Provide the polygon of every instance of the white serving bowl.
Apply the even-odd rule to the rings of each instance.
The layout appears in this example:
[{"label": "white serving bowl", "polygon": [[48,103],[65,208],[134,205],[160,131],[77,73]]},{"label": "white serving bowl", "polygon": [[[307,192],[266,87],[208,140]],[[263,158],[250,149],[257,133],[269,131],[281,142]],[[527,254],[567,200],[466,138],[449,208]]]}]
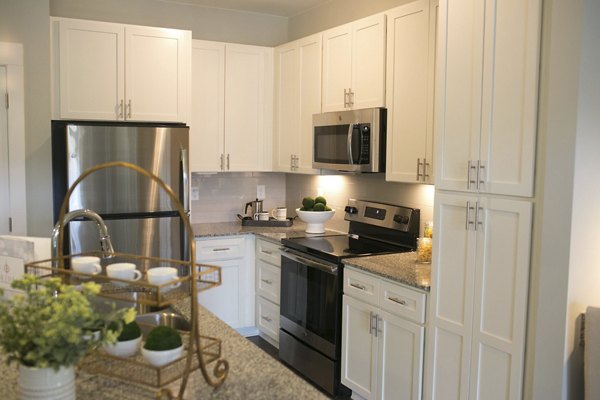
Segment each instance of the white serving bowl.
[{"label": "white serving bowl", "polygon": [[183,345],[175,349],[159,351],[149,350],[142,347],[142,354],[145,359],[151,364],[158,367],[168,364],[176,360],[182,356],[183,352]]},{"label": "white serving bowl", "polygon": [[307,224],[305,231],[307,233],[325,233],[324,223],[333,217],[335,210],[327,211],[303,211],[298,208],[297,207],[296,212],[299,218]]},{"label": "white serving bowl", "polygon": [[114,356],[123,357],[129,357],[137,353],[141,342],[142,336],[138,337],[138,338],[126,341],[117,341],[116,343],[108,345],[104,345],[103,347],[106,352]]}]

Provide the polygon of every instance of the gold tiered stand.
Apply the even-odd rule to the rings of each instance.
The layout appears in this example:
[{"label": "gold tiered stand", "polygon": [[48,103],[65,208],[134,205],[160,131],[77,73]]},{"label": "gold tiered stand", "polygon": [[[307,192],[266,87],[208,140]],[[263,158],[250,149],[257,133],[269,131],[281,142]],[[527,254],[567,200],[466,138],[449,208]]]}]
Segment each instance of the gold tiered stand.
[{"label": "gold tiered stand", "polygon": [[[59,276],[65,283],[76,284],[91,279],[103,286],[99,295],[111,299],[128,301],[132,292],[139,294],[136,302],[159,308],[169,306],[180,300],[191,298],[191,328],[189,333],[182,332],[188,347],[183,357],[163,367],[155,367],[145,362],[141,356],[126,358],[112,356],[100,349],[93,351],[82,363],[82,367],[94,373],[100,373],[132,381],[157,388],[156,399],[165,397],[182,399],[191,371],[199,368],[207,383],[217,389],[222,385],[228,375],[229,367],[228,362],[221,358],[221,339],[199,335],[198,306],[198,292],[212,288],[221,284],[221,271],[219,267],[194,263],[195,247],[194,236],[188,217],[173,190],[155,175],[133,164],[122,162],[109,162],[88,169],[71,185],[66,194],[60,210],[58,221],[64,220],[71,195],[80,182],[97,171],[109,168],[125,168],[133,170],[149,178],[167,193],[172,203],[176,208],[184,224],[189,240],[189,261],[157,258],[115,252],[110,255],[113,260],[135,262],[142,271],[145,278],[148,269],[160,266],[170,266],[178,269],[178,282],[175,288],[173,282],[153,286],[142,279],[134,282],[113,278],[103,275],[91,275],[76,272],[67,268],[70,258],[77,255],[63,255],[64,224],[60,223],[58,235],[58,255],[52,259],[33,262],[26,264],[26,272],[43,277]],[[181,378],[179,392],[176,398],[165,385],[173,382]],[[215,362],[210,375],[208,365]],[[101,253],[93,252],[84,255],[98,255]]]}]

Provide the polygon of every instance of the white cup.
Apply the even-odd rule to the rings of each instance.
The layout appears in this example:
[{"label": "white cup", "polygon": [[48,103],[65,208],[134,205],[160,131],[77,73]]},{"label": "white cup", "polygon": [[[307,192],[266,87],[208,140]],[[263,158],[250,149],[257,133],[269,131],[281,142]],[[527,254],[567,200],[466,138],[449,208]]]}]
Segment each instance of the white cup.
[{"label": "white cup", "polygon": [[[177,275],[178,269],[171,267],[157,267],[148,269],[147,276],[148,282],[154,285],[160,286],[168,282],[179,280]],[[166,291],[180,286],[181,282],[176,282],[175,284],[161,288],[161,290]]]},{"label": "white cup", "polygon": [[71,266],[74,271],[79,273],[83,273],[93,275],[99,274],[102,270],[99,257],[91,256],[80,256],[71,258]]},{"label": "white cup", "polygon": [[264,221],[268,221],[269,219],[270,213],[268,212],[260,212],[254,214],[254,219],[257,220]]},{"label": "white cup", "polygon": [[285,207],[277,207],[271,211],[271,216],[277,220],[281,221],[285,221],[287,218],[287,208]]},{"label": "white cup", "polygon": [[[109,277],[117,278],[122,280],[137,281],[142,277],[142,273],[136,269],[136,264],[131,263],[122,262],[124,263],[117,263],[111,264],[106,267],[106,272]],[[125,283],[119,282],[114,283],[118,285],[122,285]]]}]

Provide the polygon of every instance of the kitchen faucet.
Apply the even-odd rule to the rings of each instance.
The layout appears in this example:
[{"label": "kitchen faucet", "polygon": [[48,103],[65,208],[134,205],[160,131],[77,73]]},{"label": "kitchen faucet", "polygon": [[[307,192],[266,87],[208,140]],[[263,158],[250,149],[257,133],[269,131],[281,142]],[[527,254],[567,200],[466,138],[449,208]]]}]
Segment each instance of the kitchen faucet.
[{"label": "kitchen faucet", "polygon": [[82,217],[95,222],[99,230],[101,247],[103,254],[102,258],[109,258],[113,257],[114,249],[106,226],[102,218],[94,211],[87,209],[79,209],[67,213],[61,221],[57,221],[52,233],[51,246],[51,256],[53,260],[52,265],[54,267],[58,267],[58,249],[59,245],[58,241],[59,235],[59,231],[72,220],[76,218]]}]

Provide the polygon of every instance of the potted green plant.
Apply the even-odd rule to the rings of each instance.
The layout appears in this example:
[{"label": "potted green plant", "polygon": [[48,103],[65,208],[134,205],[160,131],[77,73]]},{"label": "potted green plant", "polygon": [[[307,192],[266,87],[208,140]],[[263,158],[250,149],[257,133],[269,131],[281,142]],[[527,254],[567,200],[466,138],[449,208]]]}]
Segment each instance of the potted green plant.
[{"label": "potted green plant", "polygon": [[157,326],[150,331],[142,349],[142,354],[147,361],[151,364],[158,367],[165,365],[174,361],[181,357],[183,352],[183,343],[182,338],[178,331],[168,326]]},{"label": "potted green plant", "polygon": [[[19,390],[22,398],[49,398],[48,392],[60,399],[75,399],[74,366],[90,350],[102,344],[115,342],[120,333],[124,324],[132,321],[135,317],[135,309],[112,310],[104,315],[95,311],[90,300],[100,291],[100,286],[92,282],[87,282],[78,287],[62,284],[59,278],[42,278],[26,274],[22,279],[13,281],[11,286],[24,292],[13,296],[8,302],[0,302],[0,347],[7,356],[7,363],[17,362],[19,366]],[[108,326],[113,322],[117,322],[117,328],[109,331]],[[89,333],[97,328],[101,334],[94,335]]]},{"label": "potted green plant", "polygon": [[[112,355],[122,357],[129,357],[137,353],[141,343],[142,335],[142,331],[135,320],[128,324],[124,325],[122,330],[115,343],[109,344],[104,344],[103,347],[106,352]],[[113,330],[117,328],[118,323],[112,323],[109,328]]]}]

